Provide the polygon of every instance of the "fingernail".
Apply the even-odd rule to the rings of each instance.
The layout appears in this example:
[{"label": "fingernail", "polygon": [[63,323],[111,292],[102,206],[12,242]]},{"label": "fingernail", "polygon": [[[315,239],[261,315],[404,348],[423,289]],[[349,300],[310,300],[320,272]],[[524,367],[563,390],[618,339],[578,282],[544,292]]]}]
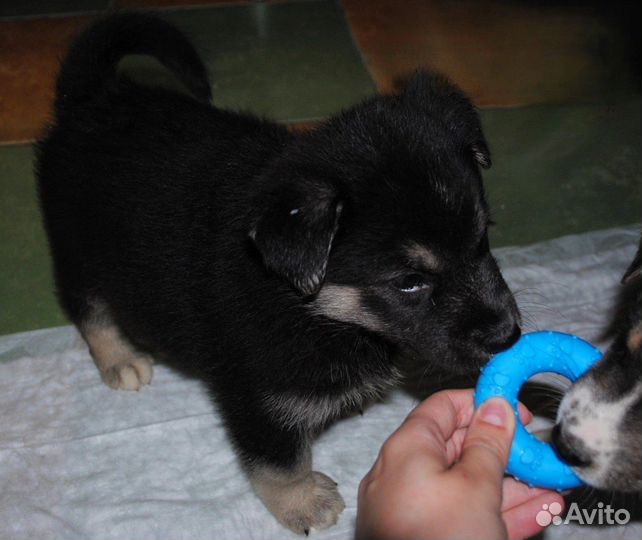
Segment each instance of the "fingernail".
[{"label": "fingernail", "polygon": [[489,424],[499,427],[505,427],[507,424],[508,415],[509,411],[503,399],[499,398],[494,398],[483,404],[480,410],[480,419]]}]

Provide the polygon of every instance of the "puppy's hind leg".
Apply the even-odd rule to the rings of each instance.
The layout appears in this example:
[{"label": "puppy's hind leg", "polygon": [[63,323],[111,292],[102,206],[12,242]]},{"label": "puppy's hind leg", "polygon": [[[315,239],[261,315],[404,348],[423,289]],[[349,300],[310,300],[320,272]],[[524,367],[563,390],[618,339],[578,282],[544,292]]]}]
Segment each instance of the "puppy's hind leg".
[{"label": "puppy's hind leg", "polygon": [[153,375],[153,362],[152,358],[136,350],[124,337],[110,316],[107,308],[101,303],[94,303],[90,316],[79,325],[80,331],[88,345],[91,355],[104,383],[113,389],[130,390],[138,390],[143,386],[150,383]]}]

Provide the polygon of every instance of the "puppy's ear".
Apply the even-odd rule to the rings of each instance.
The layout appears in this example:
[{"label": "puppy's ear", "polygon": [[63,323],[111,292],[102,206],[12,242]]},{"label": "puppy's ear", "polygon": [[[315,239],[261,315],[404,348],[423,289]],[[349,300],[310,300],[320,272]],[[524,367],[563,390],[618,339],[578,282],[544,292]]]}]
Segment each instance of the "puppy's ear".
[{"label": "puppy's ear", "polygon": [[298,182],[279,186],[265,194],[255,203],[255,217],[249,233],[261,255],[266,266],[289,281],[300,293],[307,296],[317,293],[325,277],[326,267],[333,240],[338,227],[342,206],[334,188],[321,182],[303,180]]},{"label": "puppy's ear", "polygon": [[454,84],[441,74],[425,70],[418,70],[405,82],[400,96],[403,100],[437,118],[442,119],[463,143],[471,153],[473,158],[482,168],[487,169],[492,165],[490,153],[481,125],[477,111],[467,96]]}]

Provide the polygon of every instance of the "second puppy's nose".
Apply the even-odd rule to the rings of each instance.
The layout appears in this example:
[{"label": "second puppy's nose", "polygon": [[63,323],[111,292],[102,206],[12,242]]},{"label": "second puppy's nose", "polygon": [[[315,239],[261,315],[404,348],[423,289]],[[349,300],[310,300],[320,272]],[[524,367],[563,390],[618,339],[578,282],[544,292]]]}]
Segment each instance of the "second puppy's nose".
[{"label": "second puppy's nose", "polygon": [[551,435],[553,448],[561,459],[573,467],[584,467],[590,465],[590,459],[580,455],[579,451],[571,447],[563,436],[560,424],[556,424],[553,429]]}]

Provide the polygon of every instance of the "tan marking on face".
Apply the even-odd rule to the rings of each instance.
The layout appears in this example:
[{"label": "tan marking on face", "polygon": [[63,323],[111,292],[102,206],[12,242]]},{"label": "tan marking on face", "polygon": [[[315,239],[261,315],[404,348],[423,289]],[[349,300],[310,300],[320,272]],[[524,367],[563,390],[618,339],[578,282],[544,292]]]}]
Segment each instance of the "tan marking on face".
[{"label": "tan marking on face", "polygon": [[356,324],[361,326],[370,330],[381,332],[385,329],[385,324],[374,314],[367,309],[363,304],[361,290],[356,287],[326,283],[319,292],[315,300],[311,304],[311,309],[317,313],[324,315],[331,319]]},{"label": "tan marking on face", "polygon": [[627,341],[627,345],[631,353],[635,353],[639,352],[642,348],[642,321],[633,327],[629,333]]},{"label": "tan marking on face", "polygon": [[443,262],[428,248],[418,243],[413,243],[406,248],[406,252],[410,260],[422,266],[425,270],[430,271],[437,272],[441,270],[443,266]]},{"label": "tan marking on face", "polygon": [[311,528],[324,529],[335,524],[345,505],[334,481],[322,473],[311,470],[311,456],[308,449],[298,465],[289,470],[260,465],[254,466],[250,473],[250,479],[256,493],[268,509],[281,524],[299,534],[308,533]]}]

